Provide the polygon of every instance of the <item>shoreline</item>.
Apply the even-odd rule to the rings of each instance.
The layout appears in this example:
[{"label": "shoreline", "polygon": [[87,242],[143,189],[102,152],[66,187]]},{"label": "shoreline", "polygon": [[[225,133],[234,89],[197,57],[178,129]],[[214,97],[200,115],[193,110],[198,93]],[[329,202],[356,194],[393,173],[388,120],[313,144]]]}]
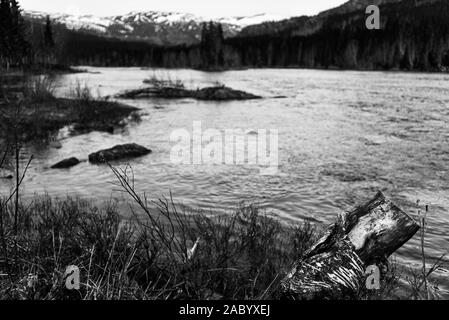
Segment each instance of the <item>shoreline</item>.
[{"label": "shoreline", "polygon": [[[353,68],[346,69],[338,68],[313,67],[295,66],[288,66],[284,67],[280,66],[264,67],[258,67],[254,66],[239,68],[233,68],[225,69],[218,71],[213,71],[204,70],[196,68],[162,67],[157,66],[151,67],[134,65],[126,66],[111,66],[89,65],[82,65],[78,66],[74,65],[73,67],[88,68],[107,68],[105,69],[122,68],[124,69],[129,68],[136,68],[140,69],[144,71],[159,70],[188,70],[202,72],[211,74],[216,73],[218,74],[228,72],[246,71],[255,70],[308,70],[327,71],[350,72],[373,72],[386,73],[427,74],[449,74],[449,70],[445,71],[415,70],[387,69],[375,69]],[[89,73],[86,69],[84,72]]]}]

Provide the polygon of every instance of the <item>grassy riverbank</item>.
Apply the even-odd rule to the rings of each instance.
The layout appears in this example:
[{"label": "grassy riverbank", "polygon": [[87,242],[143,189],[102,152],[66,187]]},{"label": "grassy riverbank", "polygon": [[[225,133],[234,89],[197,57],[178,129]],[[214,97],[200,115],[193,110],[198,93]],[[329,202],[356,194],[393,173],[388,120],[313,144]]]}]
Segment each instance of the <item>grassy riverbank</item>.
[{"label": "grassy riverbank", "polygon": [[[2,207],[2,233],[0,237],[0,299],[222,299],[263,299],[276,298],[274,293],[278,283],[293,264],[321,233],[308,222],[287,227],[254,206],[238,206],[230,215],[218,217],[206,212],[188,212],[180,210],[169,200],[156,201],[143,210],[149,215],[136,215],[133,219],[123,220],[116,203],[108,203],[98,207],[87,201],[77,198],[55,199],[44,195],[19,206],[17,227],[14,223],[15,206]],[[382,279],[382,290],[376,293],[360,292],[355,296],[347,298],[361,299],[390,297],[397,284],[397,277],[393,269]],[[65,290],[64,271],[68,265],[76,265],[80,268],[81,284],[80,290],[71,291]],[[191,251],[198,238],[196,250]]]},{"label": "grassy riverbank", "polygon": [[[287,225],[255,205],[238,205],[230,212],[222,214],[211,211],[190,210],[177,206],[171,197],[152,201],[144,194],[140,194],[134,188],[133,177],[127,174],[129,168],[121,169],[110,166],[117,179],[117,184],[132,200],[131,206],[113,201],[101,204],[74,197],[58,199],[47,196],[36,197],[25,202],[14,200],[15,192],[8,198],[0,198],[0,299],[231,299],[280,299],[279,284],[293,266],[322,234],[322,226],[317,226],[307,221]],[[339,297],[343,299],[422,299],[427,297],[422,276],[419,272],[398,270],[398,265],[392,259],[387,269],[381,269],[380,290],[367,290],[363,285],[358,291]],[[66,290],[64,274],[67,266],[76,265],[80,271],[80,290]],[[406,288],[401,284],[401,280],[410,282]],[[427,277],[434,271],[428,269]]]}]

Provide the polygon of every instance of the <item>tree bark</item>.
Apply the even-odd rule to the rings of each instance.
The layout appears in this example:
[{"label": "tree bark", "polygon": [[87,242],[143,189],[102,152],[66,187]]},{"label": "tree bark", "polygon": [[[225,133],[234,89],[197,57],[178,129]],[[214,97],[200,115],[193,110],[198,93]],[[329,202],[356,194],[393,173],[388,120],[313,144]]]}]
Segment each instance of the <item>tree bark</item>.
[{"label": "tree bark", "polygon": [[356,294],[364,283],[366,267],[373,264],[385,263],[387,258],[411,238],[419,229],[419,225],[409,216],[390,201],[380,192],[373,199],[350,211],[339,215],[336,222],[328,228],[326,234],[313,245],[294,265],[291,272],[281,281],[281,291],[284,297],[296,299],[311,299],[344,298]]}]

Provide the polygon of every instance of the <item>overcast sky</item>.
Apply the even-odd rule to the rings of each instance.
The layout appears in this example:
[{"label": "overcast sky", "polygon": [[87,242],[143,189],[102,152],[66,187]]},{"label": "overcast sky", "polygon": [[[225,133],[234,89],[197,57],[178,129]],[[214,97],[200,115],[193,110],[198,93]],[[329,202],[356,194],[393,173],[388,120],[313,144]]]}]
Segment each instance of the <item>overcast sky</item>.
[{"label": "overcast sky", "polygon": [[312,15],[324,10],[334,7],[346,2],[346,0],[124,0],[18,0],[24,10],[35,10],[47,12],[54,12],[76,14],[90,14],[104,16],[123,14],[133,11],[171,11],[191,13],[207,17],[250,15],[260,13],[266,13],[284,16],[297,16],[305,14]]}]

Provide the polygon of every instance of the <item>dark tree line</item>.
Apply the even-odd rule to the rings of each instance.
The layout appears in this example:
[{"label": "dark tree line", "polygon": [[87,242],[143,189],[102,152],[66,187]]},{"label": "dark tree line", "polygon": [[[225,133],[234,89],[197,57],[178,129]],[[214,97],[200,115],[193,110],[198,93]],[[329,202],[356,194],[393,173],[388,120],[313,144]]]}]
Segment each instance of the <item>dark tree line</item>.
[{"label": "dark tree line", "polygon": [[62,51],[63,60],[69,64],[87,64],[101,66],[138,66],[180,68],[196,68],[206,70],[220,70],[228,68],[263,67],[347,68],[379,70],[387,69],[441,71],[449,71],[449,0],[440,0],[417,6],[414,0],[407,0],[398,3],[381,6],[381,30],[367,30],[365,26],[365,12],[360,12],[329,16],[319,31],[306,36],[299,36],[292,27],[288,31],[256,36],[246,36],[224,39],[220,25],[212,23],[203,25],[202,40],[199,45],[166,47],[156,46],[141,42],[132,42],[108,39],[71,32]]},{"label": "dark tree line", "polygon": [[62,64],[73,65],[112,66],[148,66],[152,64],[162,64],[163,56],[162,51],[162,47],[154,46],[148,43],[136,41],[124,41],[112,38],[106,38],[90,34],[77,32],[70,30],[61,31],[61,39],[58,50],[58,62]]},{"label": "dark tree line", "polygon": [[54,48],[55,44],[52,27],[50,18],[51,17],[47,16],[46,21],[44,32],[44,43],[43,43],[45,48],[49,48],[50,49]]},{"label": "dark tree line", "polygon": [[204,23],[202,27],[202,40],[200,44],[191,46],[181,45],[169,47],[165,47],[137,41],[127,41],[111,38],[106,38],[90,34],[67,30],[64,33],[64,39],[61,50],[60,61],[67,64],[71,64],[105,66],[157,66],[170,68],[181,67],[188,67],[209,70],[221,70],[224,66],[224,50],[225,46],[222,25],[211,22],[209,23]]},{"label": "dark tree line", "polygon": [[4,68],[19,67],[32,67],[35,65],[47,65],[55,63],[55,53],[54,55],[55,41],[53,35],[52,25],[48,16],[44,28],[34,26],[26,23],[22,16],[22,11],[17,0],[0,0],[0,67]]},{"label": "dark tree line", "polygon": [[218,23],[211,22],[209,23],[203,23],[202,28],[200,49],[201,53],[201,69],[208,70],[221,70],[224,66],[224,37],[223,32],[222,25]]},{"label": "dark tree line", "polygon": [[291,36],[291,33],[230,39],[227,43],[231,51],[237,52],[236,56],[241,59],[238,64],[255,67],[294,67],[329,68],[384,69],[440,71],[449,71],[449,1],[443,0],[418,6],[412,0],[381,7],[381,30],[367,30],[365,26],[366,16],[362,13],[358,13],[330,16],[319,31],[309,36]]},{"label": "dark tree line", "polygon": [[0,0],[0,63],[4,66],[9,67],[23,64],[25,58],[29,49],[29,46],[25,39],[24,21],[21,15],[21,10],[17,0]]}]

